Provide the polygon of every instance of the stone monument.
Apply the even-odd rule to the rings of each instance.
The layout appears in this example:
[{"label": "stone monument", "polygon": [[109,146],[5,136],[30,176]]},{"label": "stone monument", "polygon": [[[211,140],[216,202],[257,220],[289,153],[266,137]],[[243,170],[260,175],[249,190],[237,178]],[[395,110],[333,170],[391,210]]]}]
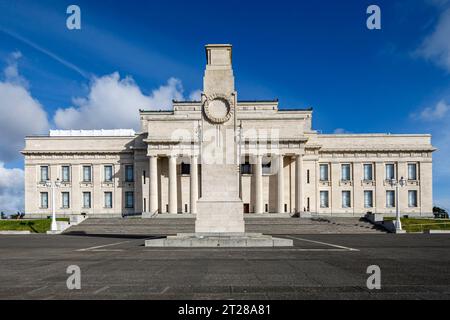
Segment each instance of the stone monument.
[{"label": "stone monument", "polygon": [[203,81],[202,108],[201,158],[202,168],[202,195],[197,204],[198,213],[195,228],[195,232],[206,233],[218,232],[225,233],[241,233],[245,231],[245,226],[243,216],[243,203],[239,196],[239,165],[237,137],[236,115],[237,95],[234,85],[234,79],[232,67],[232,50],[231,45],[207,45],[206,49],[207,63]]},{"label": "stone monument", "polygon": [[207,63],[203,82],[202,103],[202,115],[200,139],[200,148],[202,177],[201,184],[202,188],[201,197],[197,202],[197,212],[194,235],[187,233],[160,239],[146,240],[144,245],[155,247],[253,247],[293,246],[293,240],[276,238],[258,233],[245,233],[245,226],[243,214],[243,203],[239,193],[240,160],[236,119],[237,115],[237,94],[235,90],[232,66],[232,46],[227,44],[206,45]]}]

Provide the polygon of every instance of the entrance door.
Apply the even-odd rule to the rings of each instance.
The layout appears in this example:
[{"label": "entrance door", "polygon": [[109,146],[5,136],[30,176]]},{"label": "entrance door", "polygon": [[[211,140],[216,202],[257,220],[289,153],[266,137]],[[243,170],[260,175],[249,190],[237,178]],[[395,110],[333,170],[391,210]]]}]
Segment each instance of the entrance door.
[{"label": "entrance door", "polygon": [[249,210],[250,208],[249,203],[244,203],[243,205],[244,213],[250,213]]}]

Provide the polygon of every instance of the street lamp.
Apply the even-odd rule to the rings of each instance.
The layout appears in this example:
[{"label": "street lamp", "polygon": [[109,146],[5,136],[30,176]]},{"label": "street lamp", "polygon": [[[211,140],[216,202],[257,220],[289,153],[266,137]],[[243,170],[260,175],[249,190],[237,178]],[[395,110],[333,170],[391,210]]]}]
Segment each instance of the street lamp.
[{"label": "street lamp", "polygon": [[55,188],[59,188],[61,184],[59,178],[57,178],[57,180],[53,183],[49,180],[46,181],[46,185],[47,187],[51,187],[52,191],[52,216],[51,231],[58,231],[58,229],[56,219],[56,213]]},{"label": "street lamp", "polygon": [[395,196],[396,202],[396,218],[395,227],[397,232],[400,231],[402,231],[402,227],[400,218],[399,203],[399,187],[402,187],[406,185],[406,178],[405,180],[402,176],[401,179],[397,181],[396,179],[391,179],[390,181],[390,185],[396,187],[396,192]]}]

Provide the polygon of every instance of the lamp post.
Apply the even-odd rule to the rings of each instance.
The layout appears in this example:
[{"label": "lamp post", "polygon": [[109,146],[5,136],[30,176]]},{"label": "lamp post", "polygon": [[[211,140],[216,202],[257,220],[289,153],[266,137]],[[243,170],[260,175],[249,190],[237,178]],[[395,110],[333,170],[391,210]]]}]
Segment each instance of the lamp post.
[{"label": "lamp post", "polygon": [[406,180],[402,177],[401,176],[400,180],[392,179],[390,181],[391,186],[395,186],[396,188],[395,198],[396,202],[396,224],[395,222],[396,231],[402,231],[402,227],[401,223],[399,207],[399,187],[402,187],[406,185]]},{"label": "lamp post", "polygon": [[47,187],[51,187],[52,193],[52,216],[51,231],[57,231],[58,229],[56,219],[56,209],[55,192],[55,188],[59,188],[61,184],[59,178],[57,178],[57,180],[53,183],[49,180],[47,180],[46,185]]}]

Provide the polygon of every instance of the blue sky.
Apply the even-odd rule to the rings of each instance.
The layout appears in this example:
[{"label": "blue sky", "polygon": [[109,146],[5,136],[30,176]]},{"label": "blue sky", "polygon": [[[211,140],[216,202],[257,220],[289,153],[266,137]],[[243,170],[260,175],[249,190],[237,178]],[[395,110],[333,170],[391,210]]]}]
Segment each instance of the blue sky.
[{"label": "blue sky", "polygon": [[[437,204],[450,208],[450,133],[448,127],[450,112],[450,5],[448,0],[371,1],[358,0],[352,1],[154,1],[8,1],[0,0],[0,83],[12,83],[23,88],[36,119],[43,119],[41,125],[22,123],[16,125],[18,138],[26,134],[42,133],[49,128],[83,126],[115,126],[110,122],[86,122],[84,118],[89,110],[98,110],[100,116],[108,110],[117,111],[120,120],[129,101],[151,107],[168,108],[169,97],[188,97],[201,88],[205,59],[203,46],[207,43],[232,43],[236,85],[240,99],[279,99],[282,108],[314,107],[313,127],[325,133],[341,132],[364,133],[380,132],[403,133],[433,133],[433,145],[441,149],[434,157],[434,196]],[[4,177],[19,176],[23,161],[19,153],[21,138],[16,148],[4,147],[8,141],[0,139],[0,171]],[[382,30],[366,29],[366,9],[371,3],[381,7]],[[66,25],[66,7],[76,3],[81,9],[81,30],[67,30]],[[0,111],[13,120],[15,112],[28,110],[12,109],[4,97],[0,102]],[[21,196],[19,190],[8,190],[0,181],[0,208],[8,205],[1,194]],[[96,101],[116,89],[119,96],[111,98],[111,106],[102,106]],[[124,120],[116,122],[117,126],[133,124]],[[128,112],[137,120],[137,114]]]}]

